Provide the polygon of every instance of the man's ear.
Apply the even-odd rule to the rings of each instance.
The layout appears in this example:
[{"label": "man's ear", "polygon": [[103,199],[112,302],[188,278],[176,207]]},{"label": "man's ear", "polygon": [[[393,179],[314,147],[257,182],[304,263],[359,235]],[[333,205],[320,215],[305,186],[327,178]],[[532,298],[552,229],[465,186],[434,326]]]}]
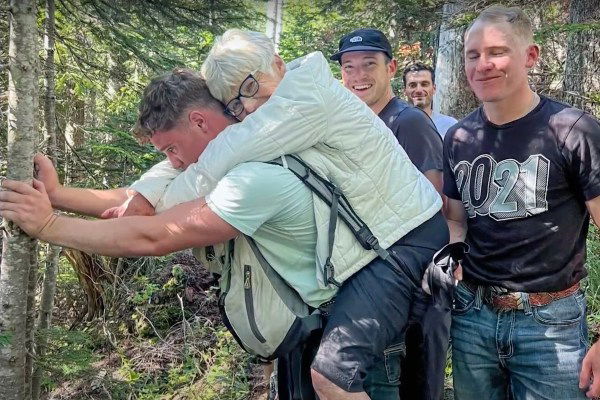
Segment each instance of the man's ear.
[{"label": "man's ear", "polygon": [[200,110],[194,109],[189,112],[188,116],[190,127],[194,130],[198,129],[203,133],[209,133],[208,120],[206,114]]},{"label": "man's ear", "polygon": [[536,44],[532,44],[527,47],[526,54],[527,59],[526,60],[526,67],[529,68],[533,68],[537,62],[539,58],[540,54],[540,49],[538,45]]},{"label": "man's ear", "polygon": [[390,79],[394,77],[397,71],[398,65],[397,66],[397,61],[394,57],[387,65],[388,73],[390,77]]}]

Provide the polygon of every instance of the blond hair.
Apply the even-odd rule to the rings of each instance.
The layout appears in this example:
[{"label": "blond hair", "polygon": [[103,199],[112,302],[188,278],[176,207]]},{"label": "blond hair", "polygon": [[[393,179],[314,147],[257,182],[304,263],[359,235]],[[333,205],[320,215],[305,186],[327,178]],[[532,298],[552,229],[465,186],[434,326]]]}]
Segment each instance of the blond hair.
[{"label": "blond hair", "polygon": [[533,44],[533,32],[531,22],[523,10],[518,7],[507,7],[500,5],[491,5],[484,10],[471,22],[465,33],[466,36],[475,24],[482,23],[490,23],[494,24],[503,23],[508,25],[517,38],[521,40],[525,45]]}]

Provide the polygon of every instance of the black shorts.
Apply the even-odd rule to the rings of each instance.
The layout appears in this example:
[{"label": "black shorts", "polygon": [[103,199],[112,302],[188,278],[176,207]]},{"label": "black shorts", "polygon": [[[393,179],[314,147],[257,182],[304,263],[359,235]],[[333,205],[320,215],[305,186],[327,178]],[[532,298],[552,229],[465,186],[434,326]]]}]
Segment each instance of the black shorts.
[{"label": "black shorts", "polygon": [[436,252],[449,241],[448,225],[440,212],[435,216],[410,232],[388,249],[404,271],[399,271],[389,263],[379,258],[374,260],[343,283],[337,295],[324,330],[319,349],[311,367],[341,388],[349,392],[363,392],[363,382],[368,370],[390,345],[401,341],[408,318],[411,301],[416,283],[420,285],[420,279],[428,263]]}]

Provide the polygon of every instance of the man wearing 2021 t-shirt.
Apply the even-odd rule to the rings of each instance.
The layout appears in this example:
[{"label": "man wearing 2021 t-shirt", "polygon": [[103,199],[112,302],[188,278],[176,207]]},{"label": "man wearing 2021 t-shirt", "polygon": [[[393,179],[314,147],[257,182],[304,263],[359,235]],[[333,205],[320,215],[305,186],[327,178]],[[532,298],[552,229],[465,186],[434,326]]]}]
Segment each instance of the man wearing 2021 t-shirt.
[{"label": "man wearing 2021 t-shirt", "polygon": [[455,292],[452,325],[454,390],[457,400],[493,399],[581,399],[600,395],[600,347],[595,343],[587,353],[587,331],[585,319],[585,299],[578,282],[585,276],[586,239],[590,216],[600,223],[600,123],[585,112],[536,94],[528,87],[527,74],[539,58],[539,47],[535,45],[529,20],[518,8],[491,6],[478,16],[465,33],[465,68],[469,85],[484,104],[448,131],[444,144],[444,192],[448,197],[447,217],[453,241],[464,239],[472,247],[462,264],[462,280]]}]

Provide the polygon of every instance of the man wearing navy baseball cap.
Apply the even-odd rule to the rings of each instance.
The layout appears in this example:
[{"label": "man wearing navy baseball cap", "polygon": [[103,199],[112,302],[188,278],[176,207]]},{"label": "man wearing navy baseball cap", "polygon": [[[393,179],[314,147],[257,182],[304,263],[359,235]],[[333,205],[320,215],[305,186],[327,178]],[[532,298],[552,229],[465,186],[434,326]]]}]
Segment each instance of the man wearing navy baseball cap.
[{"label": "man wearing navy baseball cap", "polygon": [[380,51],[387,55],[389,59],[393,59],[392,48],[386,36],[381,31],[374,29],[358,29],[342,37],[339,43],[339,51],[330,57],[331,60],[340,61],[342,54],[351,51]]},{"label": "man wearing navy baseball cap", "polygon": [[[442,189],[442,140],[429,116],[420,109],[411,106],[394,95],[391,82],[397,71],[397,62],[394,58],[392,48],[384,33],[375,29],[359,29],[345,35],[340,39],[338,52],[329,57],[340,63],[344,86],[366,103],[389,127],[413,163],[432,183],[441,195]],[[449,313],[436,313],[435,308],[427,306],[426,317],[409,326],[406,335],[406,350],[407,354],[402,363],[403,367],[401,386],[401,398],[425,400],[440,398],[443,387],[443,381],[450,317]],[[367,376],[365,383],[366,390],[372,397],[391,398],[398,393],[398,383],[400,367],[400,354],[387,350],[385,357]],[[434,343],[424,345],[422,337],[426,335],[435,338]],[[428,332],[423,332],[424,321],[434,325]],[[396,371],[395,376],[390,376],[390,372]],[[399,349],[405,346],[394,346]]]}]

